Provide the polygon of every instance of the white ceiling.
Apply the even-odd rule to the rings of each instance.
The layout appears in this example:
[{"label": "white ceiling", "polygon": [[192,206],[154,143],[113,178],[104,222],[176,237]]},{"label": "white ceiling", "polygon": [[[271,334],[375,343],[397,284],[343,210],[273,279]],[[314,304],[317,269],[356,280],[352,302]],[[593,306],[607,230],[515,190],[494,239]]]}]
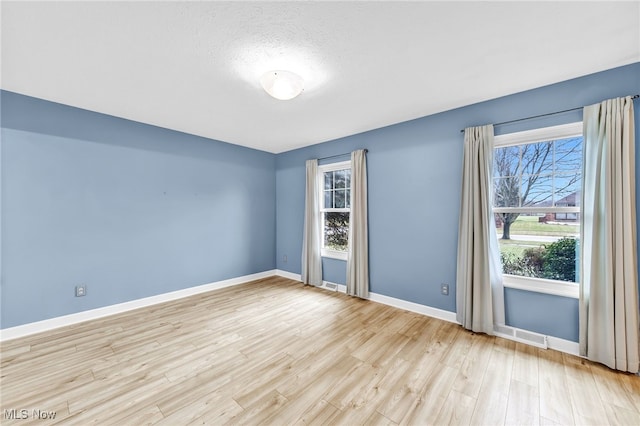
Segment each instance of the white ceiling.
[{"label": "white ceiling", "polygon": [[[630,63],[640,61],[640,2],[291,2],[1,2],[2,24],[1,85],[3,89],[146,123],[276,153],[337,138]],[[268,96],[260,87],[259,76],[271,69],[287,69],[302,75],[306,81],[304,94],[291,101],[278,101]]]}]

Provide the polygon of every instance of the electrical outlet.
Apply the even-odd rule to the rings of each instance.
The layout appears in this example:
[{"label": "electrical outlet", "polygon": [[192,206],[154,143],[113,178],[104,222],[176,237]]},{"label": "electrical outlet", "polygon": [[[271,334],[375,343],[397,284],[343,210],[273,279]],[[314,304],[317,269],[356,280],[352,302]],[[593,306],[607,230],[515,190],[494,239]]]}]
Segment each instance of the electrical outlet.
[{"label": "electrical outlet", "polygon": [[445,283],[442,283],[441,286],[441,294],[444,295],[449,295],[449,285]]},{"label": "electrical outlet", "polygon": [[288,257],[287,259],[287,255],[283,255],[283,262],[286,263],[287,263]]},{"label": "electrical outlet", "polygon": [[82,297],[86,295],[86,285],[75,286],[75,296],[78,297]]}]

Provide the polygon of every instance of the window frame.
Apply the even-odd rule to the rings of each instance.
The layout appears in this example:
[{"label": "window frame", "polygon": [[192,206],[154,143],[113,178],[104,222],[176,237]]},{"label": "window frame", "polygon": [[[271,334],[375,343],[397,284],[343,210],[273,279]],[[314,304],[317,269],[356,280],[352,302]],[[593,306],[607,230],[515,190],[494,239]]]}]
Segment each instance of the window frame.
[{"label": "window frame", "polygon": [[325,238],[324,213],[329,212],[348,212],[350,220],[351,207],[345,208],[324,208],[324,173],[339,170],[351,170],[351,160],[338,162],[331,163],[318,166],[318,176],[317,178],[319,191],[319,219],[321,223],[321,257],[336,259],[347,261],[347,251],[342,251],[325,248],[324,245]]},{"label": "window frame", "polygon": [[[583,121],[571,123],[494,136],[493,149],[562,139],[579,136],[583,136]],[[579,298],[579,283],[572,283],[564,281],[530,277],[526,277],[508,274],[503,274],[503,287],[573,298]],[[573,207],[553,207],[545,207],[544,210],[534,207],[492,207],[493,213],[539,213],[543,212],[550,213],[582,213],[581,206]],[[582,240],[582,234],[579,239]]]}]

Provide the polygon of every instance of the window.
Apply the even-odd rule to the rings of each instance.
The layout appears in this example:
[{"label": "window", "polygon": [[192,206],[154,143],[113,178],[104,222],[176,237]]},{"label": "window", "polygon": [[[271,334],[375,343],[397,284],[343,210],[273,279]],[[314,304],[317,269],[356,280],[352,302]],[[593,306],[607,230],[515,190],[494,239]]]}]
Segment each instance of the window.
[{"label": "window", "polygon": [[493,210],[500,246],[505,286],[568,296],[577,297],[579,239],[580,235],[580,197],[582,173],[582,122],[504,135],[495,136],[493,174]]},{"label": "window", "polygon": [[348,161],[319,166],[320,200],[320,206],[322,225],[322,256],[346,260],[347,256],[349,222],[350,216],[350,193],[351,163]]}]

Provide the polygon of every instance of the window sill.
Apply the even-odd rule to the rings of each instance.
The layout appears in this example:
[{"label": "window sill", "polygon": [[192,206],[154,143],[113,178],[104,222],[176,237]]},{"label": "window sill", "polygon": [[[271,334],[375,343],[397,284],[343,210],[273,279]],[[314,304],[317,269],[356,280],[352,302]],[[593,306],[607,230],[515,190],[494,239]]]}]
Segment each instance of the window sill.
[{"label": "window sill", "polygon": [[565,297],[579,299],[579,285],[576,283],[572,283],[561,281],[526,277],[504,274],[503,277],[503,287],[548,294]]},{"label": "window sill", "polygon": [[321,252],[321,256],[325,258],[329,258],[334,259],[347,261],[347,252],[345,251],[339,251],[327,249],[322,249]]}]

